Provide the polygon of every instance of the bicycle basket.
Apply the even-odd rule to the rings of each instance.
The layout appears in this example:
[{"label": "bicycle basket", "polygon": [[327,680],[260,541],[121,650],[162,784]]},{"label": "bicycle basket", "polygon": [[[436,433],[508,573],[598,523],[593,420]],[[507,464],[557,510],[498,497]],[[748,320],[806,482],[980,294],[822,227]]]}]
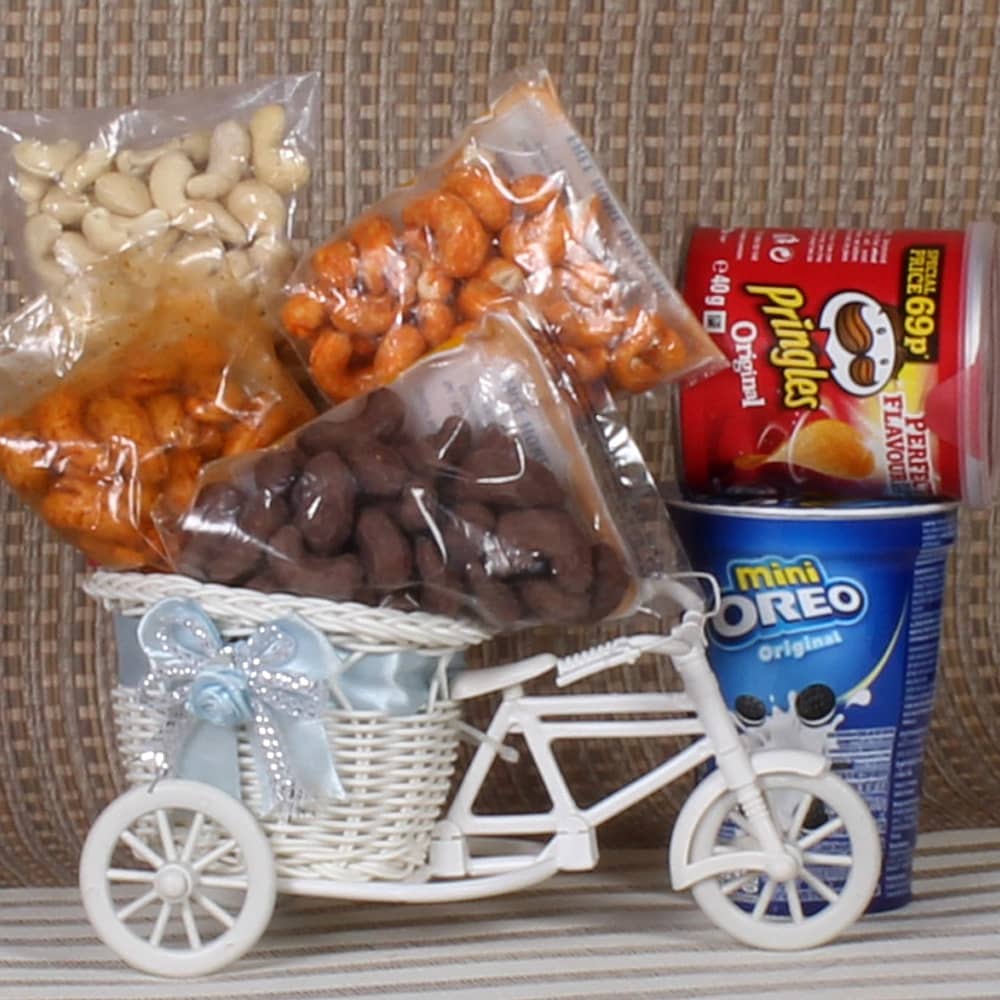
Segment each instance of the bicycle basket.
[{"label": "bicycle basket", "polygon": [[[242,737],[238,740],[241,796],[269,837],[279,877],[344,881],[399,880],[414,877],[425,866],[433,828],[447,799],[457,755],[459,706],[448,698],[435,697],[426,710],[410,716],[330,708],[324,719],[328,742],[347,797],[317,803],[284,820],[260,816],[261,794],[250,744]],[[442,652],[459,650],[489,637],[468,624],[423,614],[405,614],[395,611],[202,584],[182,576],[98,573],[88,578],[84,589],[115,613],[137,617],[165,597],[188,597],[198,601],[225,638],[235,638],[278,616],[293,613],[316,627],[339,647],[359,652],[386,652],[405,649]],[[119,685],[114,693],[117,741],[130,784],[145,784],[155,778],[155,765],[148,753],[164,720],[140,698],[136,688]]]}]

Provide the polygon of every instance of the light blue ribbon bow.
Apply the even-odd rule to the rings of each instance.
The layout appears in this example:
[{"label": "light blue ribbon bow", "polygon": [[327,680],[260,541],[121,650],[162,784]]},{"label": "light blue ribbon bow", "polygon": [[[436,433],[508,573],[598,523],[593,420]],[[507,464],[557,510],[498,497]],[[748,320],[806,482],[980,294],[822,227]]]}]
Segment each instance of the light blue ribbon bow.
[{"label": "light blue ribbon bow", "polygon": [[138,626],[138,641],[149,660],[149,670],[140,688],[140,697],[164,720],[154,748],[163,754],[171,775],[206,782],[240,798],[238,738],[243,731],[251,747],[261,795],[260,813],[265,816],[275,812],[286,818],[308,801],[346,797],[332,759],[323,722],[328,704],[328,678],[341,662],[323,634],[303,622],[288,617],[259,627],[245,639],[227,644],[203,609],[195,601],[173,598],[162,600],[145,614]]}]

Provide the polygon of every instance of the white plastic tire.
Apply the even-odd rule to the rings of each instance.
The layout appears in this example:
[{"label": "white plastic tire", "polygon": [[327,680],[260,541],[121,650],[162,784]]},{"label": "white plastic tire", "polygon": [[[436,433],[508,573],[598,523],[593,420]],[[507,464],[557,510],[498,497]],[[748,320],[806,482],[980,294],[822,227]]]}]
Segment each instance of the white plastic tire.
[{"label": "white plastic tire", "polygon": [[[877,827],[863,798],[844,780],[829,772],[818,777],[777,771],[758,778],[783,839],[799,859],[799,873],[788,882],[775,882],[767,874],[735,871],[694,884],[691,891],[699,906],[714,923],[739,941],[765,950],[796,950],[817,947],[835,938],[861,916],[875,891],[881,867],[881,851]],[[761,847],[747,830],[732,792],[724,788],[706,807],[694,829],[690,852],[692,862],[740,848],[757,850]]]},{"label": "white plastic tire", "polygon": [[114,800],[97,819],[87,836],[80,862],[80,886],[85,909],[98,936],[129,965],[150,974],[179,978],[208,975],[235,961],[255,944],[270,920],[276,897],[276,874],[269,842],[252,814],[231,796],[209,785],[190,781],[162,780],[153,787],[137,787]]}]

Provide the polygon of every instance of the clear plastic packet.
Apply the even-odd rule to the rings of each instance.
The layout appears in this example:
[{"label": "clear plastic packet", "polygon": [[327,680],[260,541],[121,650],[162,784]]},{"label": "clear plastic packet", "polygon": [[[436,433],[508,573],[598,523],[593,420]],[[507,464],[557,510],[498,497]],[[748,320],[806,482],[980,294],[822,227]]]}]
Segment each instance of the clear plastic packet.
[{"label": "clear plastic packet", "polygon": [[151,516],[156,504],[183,510],[191,502],[202,465],[217,458],[268,445],[316,415],[314,407],[275,356],[275,331],[256,297],[231,278],[193,285],[184,270],[169,269],[146,245],[100,262],[72,281],[59,297],[39,296],[0,326],[0,476],[56,531],[98,564],[111,569],[167,568],[165,553]]},{"label": "clear plastic packet", "polygon": [[62,287],[69,276],[150,236],[168,235],[172,240],[173,263],[192,266],[196,275],[225,268],[240,280],[274,294],[295,266],[290,244],[294,215],[316,154],[319,105],[319,76],[314,73],[253,83],[184,91],[125,108],[13,111],[0,114],[0,168],[3,212],[17,277],[28,295]]},{"label": "clear plastic packet", "polygon": [[331,409],[271,448],[207,467],[193,505],[181,520],[160,527],[177,571],[205,581],[476,619],[503,630],[538,623],[589,623],[629,614],[642,604],[665,576],[684,562],[655,487],[625,426],[604,412],[597,421],[570,404],[530,333],[512,316],[489,314],[462,340],[417,362],[394,383]]},{"label": "clear plastic packet", "polygon": [[307,357],[314,379],[332,401],[341,401],[388,383],[417,358],[465,332],[485,312],[518,298],[531,297],[557,333],[565,358],[587,381],[608,383],[616,391],[640,393],[667,382],[707,375],[723,365],[721,355],[652,257],[611,192],[596,163],[564,113],[547,74],[541,71],[519,78],[414,183],[393,192],[313,251],[295,270],[282,311],[283,323]]}]

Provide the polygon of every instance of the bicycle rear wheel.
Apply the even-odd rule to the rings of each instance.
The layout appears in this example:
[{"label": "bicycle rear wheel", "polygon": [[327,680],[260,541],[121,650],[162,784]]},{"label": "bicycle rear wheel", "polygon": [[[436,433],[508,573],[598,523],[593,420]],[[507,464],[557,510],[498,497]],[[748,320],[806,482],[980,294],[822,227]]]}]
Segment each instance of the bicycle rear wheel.
[{"label": "bicycle rear wheel", "polygon": [[210,786],[192,781],[162,780],[154,788],[137,787],[114,800],[97,819],[86,839],[80,862],[81,893],[88,917],[101,939],[127,963],[144,972],[171,977],[199,976],[215,972],[237,959],[256,943],[271,918],[276,896],[276,875],[269,842],[253,815],[235,799]]}]

